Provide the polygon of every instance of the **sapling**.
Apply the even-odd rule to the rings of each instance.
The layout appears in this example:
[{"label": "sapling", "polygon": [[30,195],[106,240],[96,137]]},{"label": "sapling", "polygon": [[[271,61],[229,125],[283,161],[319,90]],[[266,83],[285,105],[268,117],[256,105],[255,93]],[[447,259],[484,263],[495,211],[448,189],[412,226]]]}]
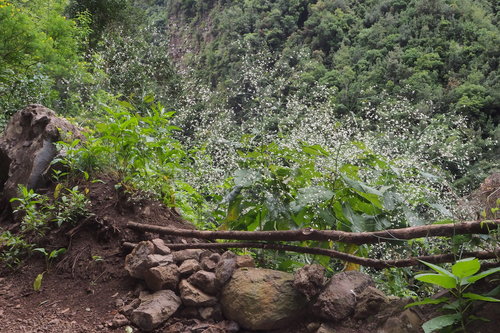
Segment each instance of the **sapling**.
[{"label": "sapling", "polygon": [[436,317],[424,323],[422,327],[425,333],[430,333],[441,329],[453,327],[458,324],[461,331],[466,332],[466,327],[469,322],[478,318],[467,313],[473,302],[477,301],[500,302],[500,300],[487,295],[482,295],[465,291],[471,286],[481,279],[495,273],[500,272],[500,267],[493,268],[479,273],[480,267],[480,261],[476,258],[467,258],[458,261],[453,265],[451,272],[439,266],[424,261],[420,261],[438,273],[427,273],[415,275],[415,278],[420,281],[433,284],[447,289],[455,297],[442,297],[435,299],[427,298],[423,300],[409,304],[406,307],[429,304],[439,304],[443,303],[442,309],[452,311],[452,313]]}]

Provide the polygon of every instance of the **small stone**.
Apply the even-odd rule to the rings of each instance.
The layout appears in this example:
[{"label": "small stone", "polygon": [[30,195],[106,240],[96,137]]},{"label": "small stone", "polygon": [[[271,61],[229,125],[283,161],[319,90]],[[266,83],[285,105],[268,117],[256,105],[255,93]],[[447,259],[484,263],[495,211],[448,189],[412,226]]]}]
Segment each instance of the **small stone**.
[{"label": "small stone", "polygon": [[379,313],[381,309],[386,307],[389,303],[387,296],[381,291],[374,287],[369,286],[359,294],[356,300],[355,314],[354,314],[353,318],[359,320],[366,319],[370,317]]},{"label": "small stone", "polygon": [[321,325],[321,323],[317,322],[311,322],[306,325],[306,328],[308,332],[316,332],[319,328]]},{"label": "small stone", "polygon": [[238,324],[234,321],[229,320],[225,320],[218,323],[217,322],[217,326],[223,329],[227,333],[235,333],[240,331],[240,328]]},{"label": "small stone", "polygon": [[236,257],[236,253],[235,255],[232,251],[227,251],[222,254],[221,259],[233,259]]},{"label": "small stone", "polygon": [[217,263],[221,260],[221,255],[217,253],[212,253],[214,254],[210,255],[209,259]]},{"label": "small stone", "polygon": [[217,298],[209,295],[198,289],[192,285],[186,280],[182,280],[179,285],[179,289],[182,302],[186,306],[204,307],[213,305],[217,303]]},{"label": "small stone", "polygon": [[119,298],[120,299],[116,299],[115,302],[115,307],[118,308],[119,308],[125,305],[125,301],[124,303],[123,299]]},{"label": "small stone", "polygon": [[[232,258],[222,258],[220,262],[217,265],[215,272],[217,287],[220,288],[226,284],[229,280],[236,269],[236,261],[234,257]],[[226,252],[227,253],[230,251]]]},{"label": "small stone", "polygon": [[133,311],[130,320],[144,331],[151,331],[173,315],[181,304],[181,301],[177,295],[171,290],[161,290],[144,298],[139,307]]},{"label": "small stone", "polygon": [[217,265],[217,262],[214,261],[207,257],[203,257],[205,258],[201,259],[200,265],[203,270],[209,271],[213,272],[215,269]]},{"label": "small stone", "polygon": [[217,293],[216,280],[215,273],[201,270],[195,273],[188,278],[187,281],[199,289],[209,294],[214,295]]},{"label": "small stone", "polygon": [[326,324],[321,324],[321,326],[317,329],[316,333],[334,333],[337,331],[333,329],[333,328]]},{"label": "small stone", "polygon": [[153,267],[144,273],[144,277],[146,284],[150,290],[155,291],[159,290],[164,289],[176,290],[179,279],[180,274],[179,269],[176,264],[172,264],[167,266],[163,266]]},{"label": "small stone", "polygon": [[177,263],[185,261],[189,259],[194,259],[198,261],[203,250],[197,249],[188,249],[184,250],[176,251],[172,253],[174,262]]},{"label": "small stone", "polygon": [[112,320],[111,323],[111,327],[118,328],[129,324],[129,321],[124,315],[120,314],[116,314]]},{"label": "small stone", "polygon": [[170,253],[170,255],[152,254],[151,254],[147,256],[147,259],[149,267],[164,266],[168,265],[173,263],[173,257]]},{"label": "small stone", "polygon": [[86,309],[85,307],[85,311],[90,312],[91,310],[91,309],[87,307]]},{"label": "small stone", "polygon": [[357,296],[369,286],[373,286],[374,284],[373,280],[366,274],[356,271],[348,271],[336,274],[334,274],[322,292],[320,293],[312,307],[313,313],[321,318],[328,320],[337,321],[344,319],[353,314],[355,309]]},{"label": "small stone", "polygon": [[242,256],[236,256],[236,265],[238,268],[247,267],[255,267],[255,263],[253,258],[249,255],[244,255]]},{"label": "small stone", "polygon": [[140,304],[141,302],[139,298],[132,300],[130,303],[120,308],[118,311],[126,316],[130,316],[133,310],[135,310]]},{"label": "small stone", "polygon": [[155,253],[163,255],[167,255],[171,254],[171,250],[165,243],[162,239],[158,238],[151,240],[155,248]]},{"label": "small stone", "polygon": [[179,266],[179,273],[183,276],[188,276],[201,269],[198,261],[194,259],[189,259],[185,261]]},{"label": "small stone", "polygon": [[152,242],[148,241],[143,241],[138,244],[131,253],[126,256],[125,263],[125,268],[132,277],[136,278],[143,279],[143,275],[145,271],[151,267],[151,265],[148,259],[148,256],[154,253],[155,248]]},{"label": "small stone", "polygon": [[215,306],[207,307],[203,307],[198,309],[199,315],[203,320],[208,320],[210,319],[216,321],[216,322],[222,320],[223,316],[222,315],[222,311],[220,305],[213,305]]},{"label": "small stone", "polygon": [[325,283],[325,269],[323,266],[316,264],[311,265],[306,265],[301,268],[295,272],[294,277],[294,287],[304,295],[305,295],[308,301],[312,300],[315,297],[320,293]]}]

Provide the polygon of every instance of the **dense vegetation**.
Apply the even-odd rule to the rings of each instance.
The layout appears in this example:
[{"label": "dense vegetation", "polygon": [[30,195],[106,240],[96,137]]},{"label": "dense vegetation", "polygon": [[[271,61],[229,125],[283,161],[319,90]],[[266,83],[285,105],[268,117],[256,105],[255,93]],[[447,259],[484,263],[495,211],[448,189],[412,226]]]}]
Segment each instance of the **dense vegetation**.
[{"label": "dense vegetation", "polygon": [[[142,190],[181,210],[184,216],[202,228],[227,228],[245,230],[293,229],[306,227],[352,231],[368,231],[436,223],[448,223],[472,217],[471,212],[457,206],[457,198],[477,187],[488,174],[499,169],[500,109],[500,5],[495,0],[381,0],[359,1],[327,0],[210,0],[133,1],[129,0],[46,0],[42,1],[0,0],[0,124],[27,103],[40,103],[90,128],[87,143],[67,142],[69,177],[98,177],[99,172],[117,172],[128,191]],[[495,234],[481,239],[466,237],[430,242],[397,243],[382,247],[356,247],[330,243],[313,244],[365,256],[396,257],[445,251],[459,252],[481,243],[482,247],[496,246]],[[271,255],[262,252],[262,262],[286,269],[315,259],[329,266],[329,257]],[[379,275],[393,293],[410,294],[404,281],[412,272],[408,269]],[[341,263],[330,263],[331,270],[341,268]],[[3,234],[2,239],[12,241],[12,235]]]}]

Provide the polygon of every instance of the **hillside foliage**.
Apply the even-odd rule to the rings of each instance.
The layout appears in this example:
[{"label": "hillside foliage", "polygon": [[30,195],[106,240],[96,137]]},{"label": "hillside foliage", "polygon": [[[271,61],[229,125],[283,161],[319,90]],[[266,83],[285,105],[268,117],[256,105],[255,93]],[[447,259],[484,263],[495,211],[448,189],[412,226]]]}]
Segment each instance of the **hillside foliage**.
[{"label": "hillside foliage", "polygon": [[[448,223],[478,217],[457,204],[458,198],[476,188],[487,175],[499,170],[500,108],[500,4],[493,0],[315,0],[158,0],[152,1],[116,0],[0,0],[0,124],[4,126],[10,115],[28,103],[40,103],[88,128],[86,141],[60,142],[68,153],[63,161],[69,168],[68,177],[97,177],[102,171],[118,175],[121,189],[154,197],[179,208],[184,217],[204,229],[278,230],[308,227],[359,232],[437,223]],[[401,258],[419,254],[452,251],[458,255],[465,249],[496,247],[496,233],[482,238],[463,236],[448,240],[402,242],[365,248],[329,242],[314,245],[366,256]],[[265,264],[286,269],[316,260],[333,269],[341,269],[343,264],[318,256],[271,255],[261,252]],[[412,273],[410,269],[380,274],[393,293],[411,294],[402,282]],[[1,240],[6,245],[15,236],[3,232]]]}]

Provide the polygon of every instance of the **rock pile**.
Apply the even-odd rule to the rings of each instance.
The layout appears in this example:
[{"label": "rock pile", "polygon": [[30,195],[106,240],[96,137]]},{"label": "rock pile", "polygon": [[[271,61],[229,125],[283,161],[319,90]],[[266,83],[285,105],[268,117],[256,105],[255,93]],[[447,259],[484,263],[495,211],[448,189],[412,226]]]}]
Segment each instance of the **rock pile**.
[{"label": "rock pile", "polygon": [[[304,327],[300,332],[323,333],[333,332],[339,324],[366,322],[367,332],[387,333],[392,332],[420,332],[421,319],[409,310],[403,311],[406,300],[387,297],[377,289],[369,276],[355,271],[339,273],[327,281],[324,268],[318,265],[307,265],[293,274],[267,269],[256,268],[251,256],[238,256],[229,251],[221,254],[208,250],[189,249],[172,252],[162,239],[140,242],[126,258],[125,268],[132,277],[142,280],[147,289],[140,292],[137,299],[122,307],[120,312],[143,331],[151,331],[168,321],[168,325],[164,325],[162,332],[181,332],[212,333],[257,331],[296,332],[290,328]],[[181,322],[175,322],[174,317],[188,318],[194,320],[188,331]],[[115,326],[123,325],[127,322],[121,314],[116,320]]]}]

